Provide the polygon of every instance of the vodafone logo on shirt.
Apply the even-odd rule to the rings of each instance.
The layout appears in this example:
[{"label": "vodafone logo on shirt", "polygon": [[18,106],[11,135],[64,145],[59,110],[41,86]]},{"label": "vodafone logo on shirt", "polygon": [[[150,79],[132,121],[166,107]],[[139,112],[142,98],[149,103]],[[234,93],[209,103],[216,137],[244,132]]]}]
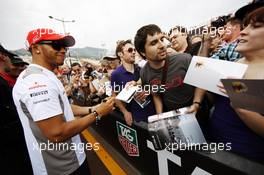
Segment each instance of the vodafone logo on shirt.
[{"label": "vodafone logo on shirt", "polygon": [[33,84],[30,88],[29,86],[29,90],[35,89],[43,87],[47,87],[47,85],[43,84],[44,85],[39,84],[36,82],[35,81],[34,86]]}]

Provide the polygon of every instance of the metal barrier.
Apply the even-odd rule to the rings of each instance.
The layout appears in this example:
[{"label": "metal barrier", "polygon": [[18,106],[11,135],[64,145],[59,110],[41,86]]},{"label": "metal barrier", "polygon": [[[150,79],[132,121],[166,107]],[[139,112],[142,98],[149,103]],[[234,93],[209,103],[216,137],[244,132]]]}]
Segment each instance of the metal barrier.
[{"label": "metal barrier", "polygon": [[211,174],[250,174],[259,175],[264,173],[264,165],[247,159],[239,155],[225,151],[217,151],[214,153],[210,153],[210,151],[174,151],[173,153],[166,150],[155,151],[152,143],[150,140],[146,124],[142,123],[133,124],[130,128],[126,125],[122,115],[119,111],[115,111],[103,118],[101,122],[97,125],[93,124],[92,127],[102,137],[132,165],[136,169],[143,174],[159,175],[189,174],[200,174],[204,175]]}]

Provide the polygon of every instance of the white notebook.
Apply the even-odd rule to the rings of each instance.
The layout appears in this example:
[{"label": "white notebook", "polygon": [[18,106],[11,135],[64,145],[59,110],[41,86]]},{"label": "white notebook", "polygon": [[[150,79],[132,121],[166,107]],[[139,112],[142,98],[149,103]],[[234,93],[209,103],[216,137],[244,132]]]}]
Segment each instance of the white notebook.
[{"label": "white notebook", "polygon": [[116,99],[120,100],[127,103],[131,103],[130,102],[133,98],[135,94],[139,88],[138,86],[131,86],[123,88],[121,92],[116,96]]},{"label": "white notebook", "polygon": [[220,82],[220,79],[222,79],[230,77],[242,78],[248,66],[244,64],[233,62],[223,60],[219,60],[205,57],[195,56],[194,55],[191,62],[185,77],[184,79],[184,83],[192,85],[221,95],[226,96],[228,96],[219,90],[217,86]]}]

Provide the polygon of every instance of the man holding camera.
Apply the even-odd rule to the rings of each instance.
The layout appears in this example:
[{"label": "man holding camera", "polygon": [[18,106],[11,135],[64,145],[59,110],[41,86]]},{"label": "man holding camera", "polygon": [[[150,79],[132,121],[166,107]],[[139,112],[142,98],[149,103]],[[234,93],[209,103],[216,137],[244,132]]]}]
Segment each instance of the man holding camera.
[{"label": "man holding camera", "polygon": [[225,27],[225,30],[221,37],[224,43],[224,46],[220,48],[220,50],[212,55],[211,58],[216,59],[218,59],[230,61],[235,61],[240,58],[242,57],[242,55],[235,51],[235,49],[238,43],[238,39],[240,35],[240,32],[242,28],[242,22],[234,17],[230,17],[232,18],[227,19],[227,21],[224,27]]}]

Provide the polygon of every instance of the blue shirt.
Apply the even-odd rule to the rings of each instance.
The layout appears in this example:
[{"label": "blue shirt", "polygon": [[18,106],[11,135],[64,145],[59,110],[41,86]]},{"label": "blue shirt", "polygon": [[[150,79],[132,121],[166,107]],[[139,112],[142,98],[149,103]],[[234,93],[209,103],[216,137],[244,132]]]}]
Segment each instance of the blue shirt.
[{"label": "blue shirt", "polygon": [[230,105],[230,100],[227,98],[216,94],[215,109],[212,115],[211,120],[209,127],[209,135],[211,136],[211,140],[216,142],[227,143],[231,143],[232,152],[233,151],[250,158],[263,161],[264,159],[264,138],[258,135],[245,125],[245,124]]},{"label": "blue shirt", "polygon": [[211,56],[211,58],[216,59],[218,59],[230,61],[235,61],[240,58],[242,57],[242,55],[235,51],[235,49],[238,43],[238,41],[235,41],[231,43],[226,45],[221,48],[220,49],[220,50]]},{"label": "blue shirt", "polygon": [[[125,86],[127,82],[134,81],[138,81],[140,77],[140,68],[137,66],[135,66],[135,68],[134,73],[129,72],[121,65],[114,71],[112,72],[111,77],[111,82],[112,90],[116,92],[120,92]],[[151,102],[148,105],[143,108],[140,107],[135,100],[133,100],[128,104],[126,106],[127,110],[131,112],[134,120],[138,122],[141,121],[147,121],[148,116],[156,114],[154,104],[152,99],[150,96],[147,98],[151,98]]]}]

